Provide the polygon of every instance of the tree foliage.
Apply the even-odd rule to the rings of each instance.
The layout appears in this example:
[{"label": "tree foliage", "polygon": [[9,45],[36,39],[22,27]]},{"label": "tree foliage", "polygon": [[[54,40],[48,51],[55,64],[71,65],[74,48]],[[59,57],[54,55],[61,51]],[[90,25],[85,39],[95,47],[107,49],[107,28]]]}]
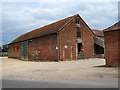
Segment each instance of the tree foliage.
[{"label": "tree foliage", "polygon": [[8,44],[6,44],[2,46],[2,52],[8,52]]}]

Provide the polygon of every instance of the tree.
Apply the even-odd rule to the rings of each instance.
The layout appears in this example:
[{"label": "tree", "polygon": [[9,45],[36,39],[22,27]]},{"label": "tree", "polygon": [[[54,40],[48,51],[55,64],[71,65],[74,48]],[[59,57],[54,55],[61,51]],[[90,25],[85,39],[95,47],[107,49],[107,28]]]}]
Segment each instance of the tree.
[{"label": "tree", "polygon": [[2,51],[2,49],[0,45],[0,54]]},{"label": "tree", "polygon": [[2,46],[2,52],[8,52],[8,44],[6,44]]}]

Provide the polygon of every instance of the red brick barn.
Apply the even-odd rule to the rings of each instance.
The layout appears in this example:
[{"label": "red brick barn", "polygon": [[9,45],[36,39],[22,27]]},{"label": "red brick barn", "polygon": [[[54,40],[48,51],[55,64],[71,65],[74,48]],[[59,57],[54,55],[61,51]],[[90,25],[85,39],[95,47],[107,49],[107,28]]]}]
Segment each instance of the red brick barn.
[{"label": "red brick barn", "polygon": [[105,47],[106,61],[106,66],[118,66],[118,64],[120,61],[120,22],[117,23],[110,27],[104,30],[105,43]]},{"label": "red brick barn", "polygon": [[48,25],[37,29],[24,34],[20,36],[13,41],[9,44],[9,48],[8,57],[19,58],[17,59],[28,60],[56,60],[54,61],[61,60],[73,60],[83,58],[92,58],[94,54],[94,41],[93,36],[94,38],[94,34],[92,31],[79,15],[78,14],[61,20]]}]

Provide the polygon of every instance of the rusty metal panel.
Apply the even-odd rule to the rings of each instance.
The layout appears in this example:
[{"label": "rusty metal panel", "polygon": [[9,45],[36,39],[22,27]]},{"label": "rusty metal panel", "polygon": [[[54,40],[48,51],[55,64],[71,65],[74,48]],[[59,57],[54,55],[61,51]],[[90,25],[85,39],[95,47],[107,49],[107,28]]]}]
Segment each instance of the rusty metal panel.
[{"label": "rusty metal panel", "polygon": [[25,42],[21,42],[21,60],[28,60],[28,41],[23,41]]},{"label": "rusty metal panel", "polygon": [[94,43],[104,48],[104,38],[96,37],[94,37]]}]

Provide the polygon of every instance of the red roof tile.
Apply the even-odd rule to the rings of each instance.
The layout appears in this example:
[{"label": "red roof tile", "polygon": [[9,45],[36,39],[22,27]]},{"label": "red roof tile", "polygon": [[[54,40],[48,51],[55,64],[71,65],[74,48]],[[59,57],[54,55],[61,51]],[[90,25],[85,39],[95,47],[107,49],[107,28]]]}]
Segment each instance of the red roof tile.
[{"label": "red roof tile", "polygon": [[34,38],[41,37],[42,36],[51,34],[56,33],[61,29],[68,23],[70,22],[68,21],[71,21],[76,15],[69,17],[65,19],[63,19],[59,21],[53,23],[42,27],[37,29],[24,34],[20,36],[10,43],[10,44],[22,41],[27,40]]},{"label": "red roof tile", "polygon": [[110,31],[120,29],[120,21],[111,26],[106,29],[104,29],[104,33],[106,31]]},{"label": "red roof tile", "polygon": [[92,29],[93,33],[97,36],[104,36],[103,31],[104,30],[98,30]]}]

